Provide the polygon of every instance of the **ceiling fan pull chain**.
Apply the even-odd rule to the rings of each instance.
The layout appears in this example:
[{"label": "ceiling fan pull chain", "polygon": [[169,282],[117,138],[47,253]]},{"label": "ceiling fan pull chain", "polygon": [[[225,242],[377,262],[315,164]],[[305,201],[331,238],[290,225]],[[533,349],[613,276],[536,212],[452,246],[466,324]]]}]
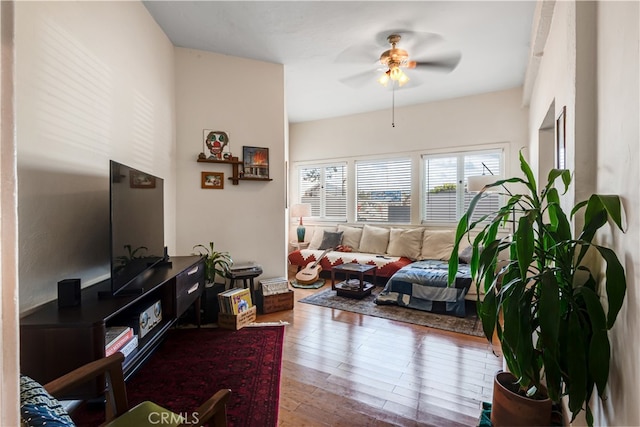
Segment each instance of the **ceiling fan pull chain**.
[{"label": "ceiling fan pull chain", "polygon": [[395,127],[395,84],[392,83],[392,127]]}]

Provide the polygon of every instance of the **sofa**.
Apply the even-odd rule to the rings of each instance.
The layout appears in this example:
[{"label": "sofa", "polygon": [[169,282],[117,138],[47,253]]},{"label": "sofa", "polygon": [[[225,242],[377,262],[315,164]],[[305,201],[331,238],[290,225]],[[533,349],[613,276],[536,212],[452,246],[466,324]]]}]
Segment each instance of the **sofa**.
[{"label": "sofa", "polygon": [[[340,224],[335,226],[320,226],[308,227],[305,240],[309,243],[307,248],[294,250],[288,254],[288,261],[299,269],[310,263],[315,263],[327,248],[334,248],[325,254],[319,262],[323,271],[330,271],[333,266],[353,262],[376,266],[376,277],[387,279],[402,268],[418,260],[448,260],[453,249],[455,237],[455,229],[435,229],[422,226],[414,226],[352,225]],[[465,299],[476,300],[476,286],[471,285]],[[463,258],[470,252],[465,246],[460,254]]]}]

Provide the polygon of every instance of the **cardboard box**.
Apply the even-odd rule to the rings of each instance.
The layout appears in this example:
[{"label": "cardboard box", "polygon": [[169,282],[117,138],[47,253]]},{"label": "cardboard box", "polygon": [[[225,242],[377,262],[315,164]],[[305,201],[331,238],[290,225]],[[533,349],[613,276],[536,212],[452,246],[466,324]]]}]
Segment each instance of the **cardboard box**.
[{"label": "cardboard box", "polygon": [[251,306],[249,310],[242,312],[237,315],[218,313],[218,326],[225,329],[238,330],[242,328],[250,323],[255,322],[257,310],[255,306]]},{"label": "cardboard box", "polygon": [[284,293],[275,294],[271,295],[265,295],[263,298],[263,306],[262,313],[265,314],[280,311],[293,309],[294,303],[294,291],[290,290]]}]

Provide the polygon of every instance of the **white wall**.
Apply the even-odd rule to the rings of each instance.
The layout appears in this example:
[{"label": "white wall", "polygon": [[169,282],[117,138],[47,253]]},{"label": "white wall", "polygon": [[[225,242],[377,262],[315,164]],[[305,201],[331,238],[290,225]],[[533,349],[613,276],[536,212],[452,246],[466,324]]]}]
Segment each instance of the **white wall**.
[{"label": "white wall", "polygon": [[[508,90],[441,101],[395,109],[395,127],[391,127],[391,109],[343,117],[294,124],[290,125],[290,198],[293,204],[297,201],[297,162],[311,161],[359,156],[392,155],[399,152],[413,153],[418,163],[420,153],[449,152],[505,146],[505,176],[519,175],[518,151],[527,146],[527,125],[528,109],[522,107],[522,87]],[[419,223],[419,206],[413,206],[412,211],[412,223]]]},{"label": "white wall", "polygon": [[[615,249],[626,270],[628,283],[626,301],[610,334],[612,359],[606,402],[595,401],[595,426],[623,426],[640,425],[640,408],[637,403],[637,397],[640,393],[640,368],[637,362],[640,351],[640,299],[637,289],[640,282],[638,260],[640,232],[639,159],[639,138],[640,96],[639,77],[640,37],[639,33],[640,11],[638,2],[564,2],[556,2],[551,28],[532,95],[530,107],[530,131],[532,142],[531,153],[537,153],[537,130],[550,104],[555,98],[556,108],[567,105],[567,167],[575,171],[575,181],[569,197],[572,203],[593,192],[619,194],[623,199],[627,220],[627,232],[623,234],[618,232],[603,233],[598,239]],[[586,425],[583,414],[572,425]]]},{"label": "white wall", "polygon": [[603,1],[598,3],[597,12],[597,65],[597,152],[595,156],[597,160],[596,192],[620,194],[623,199],[628,225],[627,234],[615,233],[602,237],[604,241],[612,244],[626,269],[628,284],[626,302],[610,335],[612,343],[612,358],[608,390],[609,400],[603,404],[605,411],[597,416],[594,425],[640,425],[640,406],[636,397],[640,395],[640,339],[640,293],[638,289],[640,282],[639,254],[640,244],[640,119],[640,4],[634,1],[624,2],[613,2]]},{"label": "white wall", "polygon": [[176,193],[173,46],[140,2],[16,2],[16,77],[19,233],[19,275],[21,312],[57,297],[57,281],[67,278],[80,277],[84,286],[109,276],[109,196],[108,191],[109,159],[113,159],[161,177],[165,179],[165,241],[170,248],[175,247],[175,197]]},{"label": "white wall", "polygon": [[[236,264],[252,261],[262,265],[264,273],[257,279],[284,276],[286,271],[285,187],[285,133],[284,70],[282,65],[244,59],[190,49],[175,48],[176,84],[178,196],[177,201],[177,240],[176,253],[185,254],[191,253],[193,246],[214,241],[216,250],[229,251]],[[231,165],[196,162],[199,153],[203,151],[203,129],[220,130],[229,133],[231,153],[241,159],[243,145],[269,148],[269,175],[272,181],[241,181],[235,186],[227,178],[231,176]],[[223,190],[201,189],[201,171],[222,172],[225,178]]]}]

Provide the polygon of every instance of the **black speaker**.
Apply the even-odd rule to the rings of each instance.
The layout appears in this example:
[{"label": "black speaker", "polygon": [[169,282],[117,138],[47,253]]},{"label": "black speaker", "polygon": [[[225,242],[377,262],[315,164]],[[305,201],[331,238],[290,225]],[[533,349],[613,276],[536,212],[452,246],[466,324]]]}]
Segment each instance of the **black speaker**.
[{"label": "black speaker", "polygon": [[80,306],[81,300],[81,279],[66,279],[58,282],[58,308],[64,308]]}]

